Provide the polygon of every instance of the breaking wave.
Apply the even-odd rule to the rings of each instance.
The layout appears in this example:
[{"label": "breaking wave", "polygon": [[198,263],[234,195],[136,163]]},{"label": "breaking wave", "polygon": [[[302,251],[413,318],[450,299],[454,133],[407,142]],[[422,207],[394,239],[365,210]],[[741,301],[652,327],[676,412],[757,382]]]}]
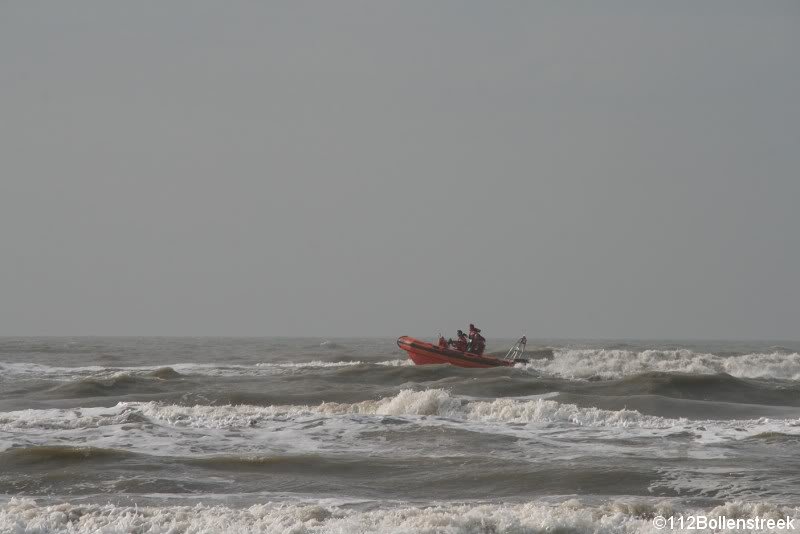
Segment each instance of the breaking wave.
[{"label": "breaking wave", "polygon": [[259,407],[247,405],[229,406],[190,406],[168,405],[152,402],[119,405],[138,408],[145,417],[172,425],[202,428],[237,428],[258,426],[262,421],[269,421],[276,418],[289,419],[298,417],[360,415],[395,416],[427,416],[471,423],[514,424],[562,424],[583,427],[604,427],[665,430],[692,427],[710,433],[748,430],[735,437],[740,438],[760,432],[773,432],[800,433],[800,420],[763,418],[750,420],[722,421],[695,421],[647,415],[630,409],[611,410],[579,406],[541,398],[529,400],[499,399],[491,401],[469,400],[455,397],[441,388],[421,391],[404,390],[392,397],[354,403],[325,403],[315,406],[300,406],[296,405]]},{"label": "breaking wave", "polygon": [[529,364],[519,364],[520,367],[541,372],[542,374],[565,378],[599,378],[610,379],[656,371],[661,372],[674,372],[692,374],[716,374],[723,373],[742,378],[764,378],[794,380],[800,380],[800,354],[777,352],[766,354],[747,354],[735,356],[720,356],[712,354],[696,353],[690,350],[647,350],[638,352],[626,350],[593,350],[557,350],[552,359],[532,359]]},{"label": "breaking wave", "polygon": [[173,427],[219,429],[252,428],[268,422],[323,416],[386,416],[420,418],[433,417],[452,422],[525,425],[530,424],[555,424],[582,427],[602,427],[644,429],[665,429],[693,427],[714,430],[748,428],[748,433],[741,438],[761,432],[780,432],[800,435],[800,419],[773,419],[765,418],[737,420],[694,420],[646,415],[631,409],[604,409],[560,402],[546,398],[524,399],[501,398],[489,401],[471,399],[455,396],[443,389],[414,390],[406,389],[393,396],[353,403],[324,402],[318,405],[180,405],[157,402],[121,402],[110,408],[27,410],[0,413],[0,430],[11,431],[22,429],[75,429],[149,422]]},{"label": "breaking wave", "polygon": [[396,367],[413,365],[412,361],[405,359],[395,359],[391,360],[367,361],[354,360],[338,361],[274,362],[257,363],[253,365],[238,365],[211,363],[206,364],[188,363],[175,363],[168,366],[116,367],[87,366],[79,367],[67,367],[53,366],[30,363],[0,362],[0,374],[6,377],[67,380],[82,377],[100,380],[114,379],[123,376],[143,376],[164,379],[175,379],[190,375],[198,375],[218,377],[231,376],[257,376],[261,374],[285,370],[293,370],[366,366],[374,365]]},{"label": "breaking wave", "polygon": [[7,412],[0,412],[0,430],[11,431],[26,429],[62,430],[97,428],[107,426],[146,422],[147,420],[141,412],[128,408],[83,408],[79,409],[31,409]]},{"label": "breaking wave", "polygon": [[651,519],[658,515],[701,513],[709,517],[725,516],[739,518],[763,517],[776,519],[800,517],[800,509],[759,503],[733,502],[705,510],[677,510],[671,501],[640,500],[631,502],[616,500],[600,506],[586,505],[575,499],[555,504],[536,502],[516,504],[445,504],[423,507],[400,505],[365,511],[324,503],[258,504],[245,508],[235,508],[219,505],[129,507],[110,504],[77,506],[66,503],[42,506],[31,499],[14,498],[0,507],[0,531],[56,533],[86,533],[93,532],[116,533],[141,532],[155,533],[200,532],[238,533],[247,532],[289,532],[299,534],[319,534],[351,532],[396,534],[412,532],[423,534],[447,533],[466,534],[497,532],[530,533],[558,532],[608,534],[631,534],[654,532]]},{"label": "breaking wave", "polygon": [[491,401],[472,401],[456,397],[441,389],[430,389],[422,391],[403,390],[395,396],[355,403],[325,403],[315,406],[302,406],[294,405],[261,407],[248,405],[208,406],[200,405],[192,406],[166,405],[154,402],[142,403],[119,403],[124,406],[137,406],[146,417],[179,426],[190,426],[220,428],[252,426],[257,424],[260,418],[289,417],[321,415],[433,416],[477,422],[532,423],[567,423],[585,426],[604,426],[658,428],[667,428],[675,425],[679,420],[648,416],[632,410],[605,410],[594,408],[582,408],[572,404],[562,404],[555,401],[543,399],[528,400],[498,399]]}]

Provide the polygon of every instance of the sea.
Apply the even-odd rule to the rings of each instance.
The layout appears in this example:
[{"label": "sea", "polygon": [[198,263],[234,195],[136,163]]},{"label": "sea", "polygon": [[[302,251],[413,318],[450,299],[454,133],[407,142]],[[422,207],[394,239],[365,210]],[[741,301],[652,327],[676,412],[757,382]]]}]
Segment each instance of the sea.
[{"label": "sea", "polygon": [[[712,531],[688,528],[692,517],[739,519],[794,519],[800,532],[800,342],[756,342],[529,340],[527,362],[507,368],[467,369],[444,365],[414,366],[391,338],[357,339],[287,338],[0,338],[0,533],[454,533],[661,533],[660,520],[670,532]],[[503,354],[515,340],[489,339],[487,353]],[[735,532],[788,532],[760,526]]]}]

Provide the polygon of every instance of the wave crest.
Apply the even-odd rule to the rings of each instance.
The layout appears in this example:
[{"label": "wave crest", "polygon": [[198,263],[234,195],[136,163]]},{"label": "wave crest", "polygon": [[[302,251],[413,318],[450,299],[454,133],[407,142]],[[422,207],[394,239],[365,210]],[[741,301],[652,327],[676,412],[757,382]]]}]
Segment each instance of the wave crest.
[{"label": "wave crest", "polygon": [[[382,416],[418,418],[419,424],[431,416],[443,421],[469,424],[478,423],[509,425],[567,425],[579,427],[605,427],[658,430],[690,429],[699,434],[734,436],[739,439],[761,432],[781,432],[794,435],[800,433],[800,419],[694,420],[646,415],[631,409],[605,409],[560,402],[548,398],[479,400],[457,397],[442,389],[414,390],[406,389],[393,396],[353,403],[324,402],[318,405],[179,405],[156,402],[120,402],[115,407],[74,410],[28,410],[0,413],[0,430],[12,430],[22,428],[63,429],[96,428],[101,426],[145,422],[178,428],[239,429],[267,425],[276,421],[298,420],[337,416]],[[748,431],[743,435],[740,430],[746,427]]]},{"label": "wave crest", "polygon": [[654,532],[651,520],[655,515],[668,516],[675,513],[742,518],[757,517],[800,518],[800,508],[783,507],[760,503],[731,502],[712,509],[675,511],[672,502],[650,500],[633,503],[616,500],[600,506],[586,505],[575,499],[556,504],[533,502],[517,504],[447,504],[425,507],[404,505],[382,506],[377,510],[362,511],[317,503],[266,503],[239,509],[226,506],[155,506],[135,507],[95,504],[76,506],[70,504],[38,505],[33,499],[14,498],[0,507],[0,530],[35,532],[203,532],[237,533],[242,532],[298,532],[324,534],[339,532],[387,533],[392,534],[411,532],[430,534],[445,532],[460,534],[479,532],[564,532],[606,534],[631,534]]},{"label": "wave crest", "polygon": [[668,419],[655,416],[647,416],[633,410],[606,410],[595,408],[583,408],[573,404],[563,404],[552,400],[542,399],[529,400],[499,399],[491,401],[481,401],[460,399],[441,389],[431,389],[423,391],[402,390],[396,396],[354,403],[323,403],[317,406],[273,406],[261,407],[244,405],[240,406],[183,406],[146,403],[139,406],[147,417],[182,426],[215,427],[236,427],[256,425],[261,418],[287,417],[318,415],[434,416],[478,422],[532,423],[552,423],[559,422],[587,426],[610,426],[654,428],[668,428],[684,420]]},{"label": "wave crest", "polygon": [[704,375],[725,373],[740,378],[765,378],[795,380],[800,380],[800,354],[796,353],[789,354],[778,352],[767,354],[750,354],[723,357],[712,354],[696,353],[687,349],[666,351],[658,350],[633,351],[625,350],[587,350],[558,350],[552,359],[531,360],[529,364],[520,364],[519,367],[538,371],[546,375],[567,378],[597,378],[611,379],[651,372],[666,372]]}]

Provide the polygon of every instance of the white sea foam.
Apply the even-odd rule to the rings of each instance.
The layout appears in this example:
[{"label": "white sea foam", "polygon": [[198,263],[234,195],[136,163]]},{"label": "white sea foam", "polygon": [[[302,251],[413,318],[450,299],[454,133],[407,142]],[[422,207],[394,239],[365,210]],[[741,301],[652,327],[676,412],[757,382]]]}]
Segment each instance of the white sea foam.
[{"label": "white sea foam", "polygon": [[198,405],[194,406],[166,405],[154,402],[142,403],[120,403],[126,406],[137,406],[146,417],[180,426],[220,428],[251,426],[261,418],[289,417],[324,415],[432,416],[476,422],[523,423],[565,423],[582,426],[599,426],[657,428],[669,428],[684,421],[644,415],[634,410],[604,410],[596,408],[585,408],[541,398],[533,400],[498,399],[491,401],[466,401],[441,389],[430,389],[422,391],[403,390],[394,396],[354,403],[324,403],[315,406],[305,405],[276,405],[263,407],[250,405],[218,406]]},{"label": "white sea foam", "polygon": [[700,374],[728,373],[733,376],[747,378],[767,378],[800,380],[800,354],[794,353],[749,354],[723,357],[711,354],[697,353],[690,350],[673,350],[669,351],[653,350],[639,351],[586,349],[588,350],[556,350],[552,359],[533,360],[528,364],[519,364],[518,367],[536,370],[546,375],[567,378],[581,378],[600,377],[609,379],[655,371]]},{"label": "white sea foam", "polygon": [[740,499],[753,499],[764,493],[764,487],[760,484],[754,484],[752,478],[731,476],[730,466],[707,465],[677,466],[667,465],[658,467],[659,478],[650,484],[649,490],[656,494],[663,493],[665,489],[681,495],[691,495],[712,498],[717,498],[722,494],[725,498]]},{"label": "white sea foam", "polygon": [[241,365],[217,363],[176,363],[153,366],[119,367],[85,366],[67,367],[15,362],[0,362],[0,374],[8,378],[67,380],[78,378],[109,379],[125,375],[131,376],[148,374],[168,366],[181,374],[190,375],[219,376],[255,376],[284,371],[321,368],[351,367],[360,365],[403,366],[411,365],[412,361],[405,359],[370,361],[322,361],[318,360],[303,362],[263,362],[250,365]]},{"label": "white sea foam", "polygon": [[52,430],[85,429],[129,423],[136,419],[136,410],[126,407],[118,406],[111,408],[48,409],[31,409],[7,412],[0,412],[0,430],[10,431],[26,429],[41,429]]},{"label": "white sea foam", "polygon": [[393,367],[398,367],[411,366],[416,365],[409,359],[398,359],[396,360],[389,360],[378,362],[376,362],[376,365],[388,366]]},{"label": "white sea foam", "polygon": [[155,423],[178,427],[207,428],[245,428],[257,426],[261,421],[326,416],[345,416],[350,415],[416,417],[425,416],[453,421],[508,424],[560,424],[583,427],[601,427],[655,429],[682,428],[689,424],[698,427],[750,428],[756,432],[776,431],[800,433],[800,420],[763,418],[750,420],[690,421],[642,414],[634,409],[608,410],[592,407],[581,407],[544,398],[526,400],[503,398],[492,400],[470,400],[454,395],[443,389],[428,389],[423,391],[403,390],[393,396],[353,403],[324,402],[318,405],[199,405],[189,406],[151,402],[121,402],[111,408],[54,409],[48,410],[25,410],[0,413],[0,430],[41,427],[55,429],[91,428],[135,421],[138,416]]},{"label": "white sea foam", "polygon": [[[496,460],[539,462],[547,458],[561,459],[599,454],[609,457],[632,454],[625,439],[642,439],[636,453],[648,458],[724,458],[730,453],[727,444],[762,434],[800,435],[800,420],[689,421],[645,415],[631,410],[607,410],[584,408],[547,399],[482,401],[457,398],[442,390],[408,391],[382,399],[357,403],[325,403],[314,406],[195,405],[184,406],[154,402],[120,403],[113,407],[54,410],[24,410],[0,413],[0,452],[14,447],[67,446],[122,450],[140,454],[182,458],[226,455],[264,457],[306,454],[408,457],[439,457],[445,451],[439,443],[425,440],[440,433],[464,432],[485,434],[491,441],[498,436],[512,436],[518,440],[492,453]],[[472,454],[480,440],[468,439],[447,452],[455,455]],[[659,486],[682,488],[688,487],[685,481],[665,472]],[[718,498],[747,498],[755,496],[725,485]],[[417,436],[427,436],[410,451],[409,444]],[[687,448],[687,439],[697,444]]]},{"label": "white sea foam", "polygon": [[[325,403],[307,406],[203,405],[186,406],[156,402],[123,402],[108,408],[25,410],[0,413],[0,451],[18,445],[35,446],[61,444],[123,449],[148,454],[157,449],[159,455],[184,456],[198,454],[281,454],[287,451],[313,453],[320,451],[373,452],[388,446],[362,433],[386,431],[386,418],[401,419],[416,427],[447,427],[481,433],[515,436],[522,439],[557,440],[559,451],[580,450],[585,440],[612,440],[604,446],[613,447],[613,439],[628,437],[669,437],[676,433],[702,444],[724,443],[770,432],[800,436],[800,419],[707,420],[699,421],[645,415],[633,410],[606,410],[563,403],[544,398],[528,399],[467,400],[440,389],[420,391],[404,390],[394,396],[355,403]],[[696,456],[709,457],[720,452],[702,447],[690,453]],[[660,454],[656,449],[648,454]]]},{"label": "white sea foam", "polygon": [[247,405],[225,406],[192,406],[166,405],[154,402],[122,404],[121,406],[135,407],[149,419],[176,426],[203,428],[235,428],[258,426],[261,421],[276,418],[289,419],[301,417],[362,415],[414,417],[424,416],[433,417],[437,422],[452,421],[465,423],[535,425],[557,425],[561,427],[611,428],[664,430],[676,430],[693,429],[699,438],[709,442],[718,439],[737,439],[763,432],[777,432],[800,434],[800,420],[768,419],[725,421],[694,421],[646,415],[634,410],[607,410],[591,407],[582,407],[542,398],[531,400],[499,399],[491,401],[467,401],[441,389],[430,389],[422,391],[404,390],[394,396],[355,403],[324,403],[314,406],[289,405],[264,407]]},{"label": "white sea foam", "polygon": [[72,375],[80,375],[90,373],[100,373],[106,371],[107,368],[100,366],[85,366],[69,367],[51,366],[39,364],[23,362],[0,362],[0,373],[7,378],[48,378],[57,376]]},{"label": "white sea foam", "polygon": [[[737,356],[721,356],[705,353],[697,353],[687,349],[675,350],[650,350],[638,351],[593,349],[571,350],[555,350],[552,359],[534,359],[528,364],[517,364],[518,368],[534,370],[548,376],[582,379],[596,377],[612,379],[654,371],[699,374],[727,373],[735,377],[800,380],[800,354],[783,352],[746,354]],[[105,367],[97,366],[67,367],[25,363],[0,362],[0,373],[8,378],[44,378],[63,380],[79,377],[107,378],[119,373],[143,374],[152,372],[164,367],[170,367],[182,374],[213,376],[253,376],[307,369],[349,367],[363,365],[396,366],[410,366],[414,363],[407,359],[402,358],[391,360],[276,362],[264,362],[251,365],[241,365],[222,363],[167,363],[157,366],[123,367]]]},{"label": "white sea foam", "polygon": [[[605,534],[631,534],[660,532],[653,527],[651,518],[657,515],[668,516],[676,512],[670,501],[612,501],[605,505],[589,506],[575,500],[554,504],[535,502],[519,504],[443,504],[425,507],[403,505],[367,511],[360,511],[317,503],[294,504],[280,503],[257,504],[246,508],[234,508],[226,506],[159,506],[133,507],[109,505],[73,505],[67,504],[39,505],[34,500],[14,498],[0,507],[0,532],[71,533],[115,533],[144,532],[151,534],[163,534],[180,532],[321,534],[350,532],[371,533],[471,534],[492,532],[519,533],[567,532]],[[763,517],[777,519],[787,517],[800,518],[800,508],[780,507],[769,504],[732,502],[709,510],[683,510],[677,513],[701,513],[709,517],[722,516],[738,518]]]}]

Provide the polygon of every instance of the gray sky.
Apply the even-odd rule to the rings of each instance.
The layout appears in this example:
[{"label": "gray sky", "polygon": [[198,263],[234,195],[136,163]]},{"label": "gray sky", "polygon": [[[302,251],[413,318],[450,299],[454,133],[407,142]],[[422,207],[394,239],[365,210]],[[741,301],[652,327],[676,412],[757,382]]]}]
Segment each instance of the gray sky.
[{"label": "gray sky", "polygon": [[800,1],[549,2],[195,2],[1,2],[0,20],[0,335],[429,335],[478,323],[489,336],[799,339],[800,330]]}]

